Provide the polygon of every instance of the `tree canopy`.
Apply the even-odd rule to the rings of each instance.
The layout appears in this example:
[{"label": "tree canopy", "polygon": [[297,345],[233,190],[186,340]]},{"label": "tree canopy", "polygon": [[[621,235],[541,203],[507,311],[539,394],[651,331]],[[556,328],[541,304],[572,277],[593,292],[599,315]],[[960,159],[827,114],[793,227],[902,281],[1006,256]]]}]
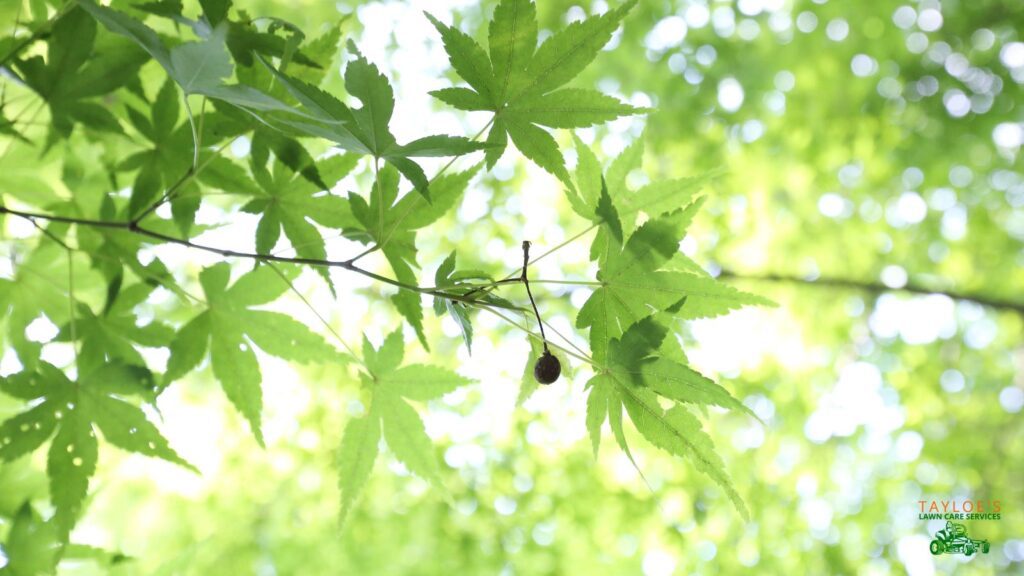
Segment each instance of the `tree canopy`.
[{"label": "tree canopy", "polygon": [[[14,0],[0,9],[0,574],[412,573],[853,573],[1016,572],[1024,561],[1024,429],[1024,179],[1019,158],[1024,139],[1024,17],[1012,2],[630,1],[437,3],[353,2],[291,4],[274,0]],[[975,557],[932,554],[928,543],[946,520],[918,517],[932,501],[1001,508],[999,519],[967,521],[971,536],[992,543]],[[557,358],[556,382],[540,386],[533,366]]]}]

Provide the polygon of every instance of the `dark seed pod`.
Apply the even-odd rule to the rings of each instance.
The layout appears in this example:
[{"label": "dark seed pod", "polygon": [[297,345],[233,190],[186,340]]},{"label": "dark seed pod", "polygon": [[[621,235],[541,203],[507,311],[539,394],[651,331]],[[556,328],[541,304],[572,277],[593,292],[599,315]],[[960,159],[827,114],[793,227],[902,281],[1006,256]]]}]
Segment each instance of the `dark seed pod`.
[{"label": "dark seed pod", "polygon": [[546,349],[542,356],[537,359],[534,368],[534,378],[541,384],[550,384],[554,382],[559,378],[561,369],[559,360],[548,351]]}]

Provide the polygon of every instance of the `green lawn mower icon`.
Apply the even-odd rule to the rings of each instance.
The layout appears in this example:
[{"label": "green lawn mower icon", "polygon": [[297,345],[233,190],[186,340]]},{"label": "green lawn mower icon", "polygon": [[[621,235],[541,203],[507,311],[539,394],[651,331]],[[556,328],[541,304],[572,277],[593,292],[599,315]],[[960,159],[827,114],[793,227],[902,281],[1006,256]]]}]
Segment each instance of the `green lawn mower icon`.
[{"label": "green lawn mower icon", "polygon": [[935,534],[935,538],[931,542],[929,548],[932,555],[949,554],[963,554],[969,557],[978,551],[985,554],[989,553],[990,545],[987,540],[977,540],[968,538],[965,525],[947,521],[945,529],[941,530]]}]

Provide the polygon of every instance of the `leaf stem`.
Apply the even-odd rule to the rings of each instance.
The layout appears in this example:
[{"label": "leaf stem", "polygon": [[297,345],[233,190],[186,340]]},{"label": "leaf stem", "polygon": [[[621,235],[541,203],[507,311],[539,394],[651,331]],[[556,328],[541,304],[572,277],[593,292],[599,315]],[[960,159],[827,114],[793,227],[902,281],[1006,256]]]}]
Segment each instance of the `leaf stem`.
[{"label": "leaf stem", "polygon": [[591,360],[592,360],[592,357],[574,343],[568,338],[560,332],[553,326],[549,323],[543,324],[551,331],[553,332],[567,344],[577,351],[581,355]]},{"label": "leaf stem", "polygon": [[322,324],[335,338],[345,349],[354,360],[360,364],[365,366],[364,362],[341,336],[299,290],[295,287],[293,282],[286,277],[274,263],[266,263],[286,284],[289,288],[317,318]]},{"label": "leaf stem", "polygon": [[195,171],[198,165],[200,147],[201,143],[199,134],[191,107],[188,98],[188,93],[183,93],[183,100],[185,109],[189,123],[194,146],[193,158],[191,167],[191,171]]},{"label": "leaf stem", "polygon": [[[521,282],[522,276],[525,269],[525,262],[524,267],[516,271],[502,279],[489,284],[485,284],[466,293],[466,295],[470,295],[480,291],[489,293],[501,285]],[[533,262],[537,262],[583,236],[592,230],[598,227],[599,223],[595,223],[552,248],[548,250],[533,260]],[[604,283],[593,281],[568,281],[546,280],[535,280],[535,282],[558,284],[587,285],[600,286]]]},{"label": "leaf stem", "polygon": [[385,218],[385,210],[383,193],[379,168],[379,158],[374,156],[374,170],[375,186],[379,209],[379,220],[378,229],[383,231]]},{"label": "leaf stem", "polygon": [[132,219],[130,223],[136,225],[172,198],[179,189],[188,183],[208,166],[223,150],[238,138],[234,138],[218,146],[209,157],[200,164],[191,167],[173,184],[169,187],[162,197],[137,216]]},{"label": "leaf stem", "polygon": [[[547,342],[543,337],[497,311],[485,304],[479,304],[478,307],[502,319],[511,325],[519,329],[536,340]],[[601,368],[594,361],[586,357],[580,355],[559,345],[552,342],[550,346],[568,355],[597,368]]]},{"label": "leaf stem", "polygon": [[77,343],[75,306],[73,251],[65,245],[68,262],[68,281],[69,325],[70,342],[73,350],[76,370],[79,368],[79,355]]}]

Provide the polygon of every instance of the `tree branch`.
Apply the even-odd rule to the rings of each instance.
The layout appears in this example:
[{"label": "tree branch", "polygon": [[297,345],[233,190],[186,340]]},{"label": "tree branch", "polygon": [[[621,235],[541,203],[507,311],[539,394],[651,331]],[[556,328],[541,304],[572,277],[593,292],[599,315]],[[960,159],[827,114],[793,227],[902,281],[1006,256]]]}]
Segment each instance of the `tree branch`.
[{"label": "tree branch", "polygon": [[[175,237],[140,226],[136,221],[109,221],[36,213],[17,210],[0,205],[0,214],[9,214],[31,220],[43,220],[92,227],[122,230],[164,242],[181,245],[189,248],[217,254],[224,257],[249,259],[264,262],[274,262],[332,268],[341,268],[399,288],[444,299],[462,302],[469,305],[480,305],[482,301],[465,296],[435,289],[425,288],[380,275],[358,267],[350,261],[337,261],[322,259],[277,256],[272,254],[263,254],[226,249],[196,243],[189,240]],[[523,308],[503,306],[490,302],[490,306],[521,311]]]},{"label": "tree branch", "polygon": [[924,295],[943,295],[955,300],[974,302],[983,306],[1002,311],[1009,311],[1024,315],[1024,302],[998,298],[949,290],[941,290],[919,284],[909,283],[900,288],[893,288],[880,283],[833,277],[820,277],[813,280],[794,275],[775,273],[743,273],[728,269],[722,269],[718,277],[767,282],[789,283],[821,288],[836,288],[867,292],[871,294],[880,294],[894,292],[901,292]]}]

